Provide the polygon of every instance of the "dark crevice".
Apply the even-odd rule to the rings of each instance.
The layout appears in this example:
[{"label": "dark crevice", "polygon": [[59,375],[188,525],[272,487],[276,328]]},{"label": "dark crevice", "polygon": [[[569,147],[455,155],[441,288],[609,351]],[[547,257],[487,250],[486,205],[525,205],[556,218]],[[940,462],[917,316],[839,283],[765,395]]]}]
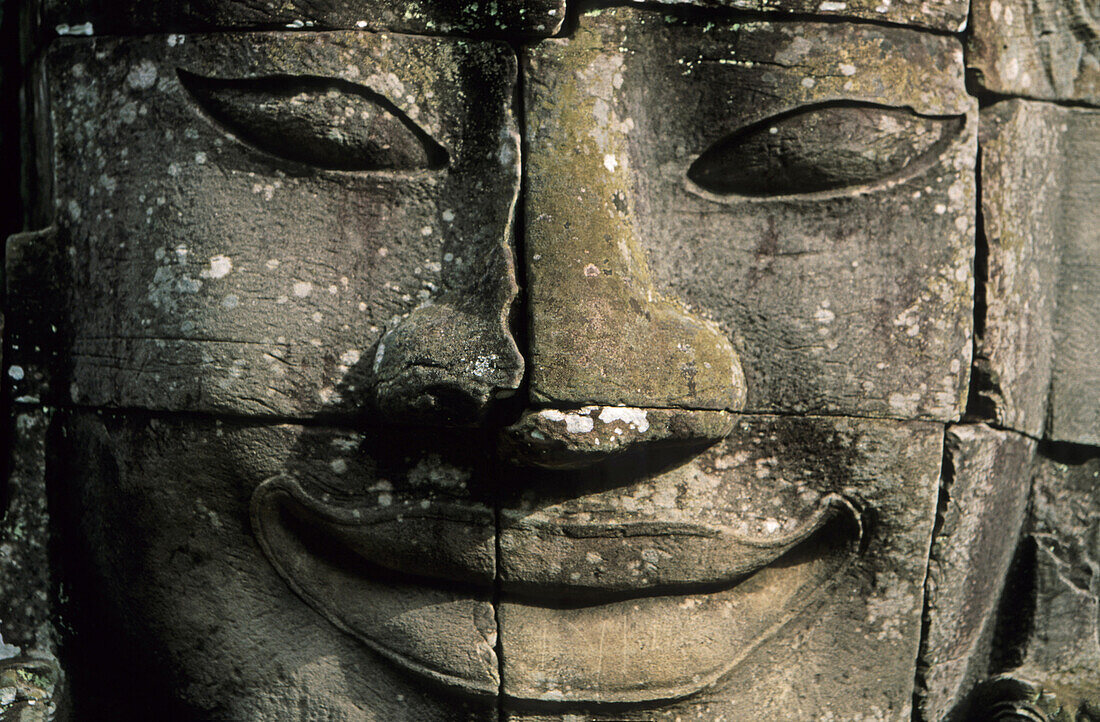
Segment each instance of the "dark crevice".
[{"label": "dark crevice", "polygon": [[[52,399],[43,403],[14,403],[15,408],[26,410],[42,408],[117,416],[141,417],[171,421],[225,422],[248,426],[273,425],[292,425],[313,428],[328,428],[352,431],[367,431],[378,428],[393,429],[398,426],[411,432],[447,430],[475,432],[504,428],[515,413],[513,409],[495,405],[484,423],[470,426],[403,423],[404,424],[370,422],[360,413],[333,411],[323,411],[308,415],[297,416],[293,415],[200,410],[171,410],[124,406],[109,407],[57,402]],[[743,411],[729,412],[735,419],[769,417],[808,419],[846,419],[902,423],[956,423],[948,419],[878,416],[865,414],[818,412],[805,413],[782,410],[756,410],[749,412]],[[524,410],[556,409],[566,411],[601,405],[596,403],[583,404],[577,403],[545,404],[529,404]],[[671,407],[644,407],[650,409],[690,412],[694,411],[715,412],[723,409]],[[1005,428],[983,421],[994,428],[1029,436],[1011,428]],[[523,388],[514,398],[523,399],[527,389]]]},{"label": "dark crevice", "polygon": [[1039,453],[1044,457],[1058,464],[1069,466],[1078,466],[1100,458],[1100,447],[1084,444],[1062,441],[1040,440],[1038,449]]},{"label": "dark crevice", "polygon": [[951,488],[954,483],[956,471],[952,455],[953,448],[948,435],[950,429],[945,429],[943,440],[943,456],[941,465],[940,484],[925,573],[924,590],[924,599],[921,617],[921,628],[916,665],[913,693],[912,718],[913,722],[926,722],[921,710],[922,695],[926,687],[928,644],[928,637],[931,624],[930,587],[929,578],[936,542],[944,524],[951,497]]},{"label": "dark crevice", "polygon": [[989,261],[989,243],[985,231],[985,222],[982,204],[982,182],[981,149],[979,146],[975,161],[976,192],[975,197],[975,242],[972,357],[971,375],[964,421],[991,422],[996,419],[996,404],[997,388],[988,359],[982,355],[982,341],[985,337],[988,308]]},{"label": "dark crevice", "polygon": [[969,67],[966,70],[966,87],[968,94],[976,98],[979,102],[979,107],[983,109],[1004,101],[1013,100],[1021,100],[1070,108],[1077,108],[1091,110],[1100,110],[1100,104],[1094,101],[1049,98],[1020,94],[1005,93],[992,90],[984,86],[981,71],[975,68]]},{"label": "dark crevice", "polygon": [[1035,540],[1026,532],[1021,537],[1009,570],[994,621],[993,645],[990,655],[990,676],[1010,671],[1023,663],[1034,623],[1036,595],[1036,577],[1037,549]]}]

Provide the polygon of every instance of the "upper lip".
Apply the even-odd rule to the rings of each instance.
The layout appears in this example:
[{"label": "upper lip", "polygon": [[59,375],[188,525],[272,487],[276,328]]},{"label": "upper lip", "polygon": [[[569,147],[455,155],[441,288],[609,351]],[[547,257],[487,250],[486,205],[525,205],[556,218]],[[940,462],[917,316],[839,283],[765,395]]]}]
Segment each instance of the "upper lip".
[{"label": "upper lip", "polygon": [[859,522],[856,510],[838,494],[824,495],[811,514],[773,535],[753,535],[715,523],[695,523],[650,517],[644,520],[600,521],[552,518],[506,509],[498,516],[491,507],[474,503],[442,502],[409,502],[380,507],[361,499],[339,499],[309,494],[293,476],[277,476],[258,490],[254,503],[260,512],[276,513],[355,556],[367,566],[431,580],[465,584],[488,589],[499,580],[503,593],[536,599],[549,595],[568,600],[635,594],[673,593],[732,583],[774,562],[833,522]]}]

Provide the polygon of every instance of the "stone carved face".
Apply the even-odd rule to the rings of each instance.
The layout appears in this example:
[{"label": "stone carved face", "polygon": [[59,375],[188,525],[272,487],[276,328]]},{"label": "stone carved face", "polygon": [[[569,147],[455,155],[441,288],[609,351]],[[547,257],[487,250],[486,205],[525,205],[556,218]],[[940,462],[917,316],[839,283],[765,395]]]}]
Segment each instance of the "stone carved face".
[{"label": "stone carved face", "polygon": [[83,510],[77,523],[89,589],[194,711],[228,719],[326,715],[332,719],[757,719],[909,717],[928,548],[936,507],[944,423],[961,415],[970,368],[976,104],[963,90],[961,46],[950,36],[873,25],[752,20],[623,8],[581,14],[566,37],[503,42],[360,31],[221,33],[65,41],[52,50],[46,74],[53,120],[56,220],[71,279],[66,388],[75,404],[55,441]]}]

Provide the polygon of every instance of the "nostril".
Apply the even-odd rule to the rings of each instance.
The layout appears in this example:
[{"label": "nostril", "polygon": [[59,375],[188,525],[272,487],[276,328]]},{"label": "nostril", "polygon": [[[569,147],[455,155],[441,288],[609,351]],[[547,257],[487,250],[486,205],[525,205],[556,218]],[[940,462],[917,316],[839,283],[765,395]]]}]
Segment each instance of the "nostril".
[{"label": "nostril", "polygon": [[435,304],[418,308],[380,342],[373,364],[374,407],[388,418],[409,423],[451,425],[469,425],[482,420],[495,399],[514,393],[523,377],[523,360],[513,339],[506,328],[444,304]]},{"label": "nostril", "polygon": [[379,410],[389,418],[407,422],[422,423],[438,423],[446,425],[465,425],[476,422],[483,415],[489,399],[478,390],[457,382],[448,383],[429,380],[433,374],[431,369],[412,370],[403,376],[379,385],[376,391],[376,397]]}]

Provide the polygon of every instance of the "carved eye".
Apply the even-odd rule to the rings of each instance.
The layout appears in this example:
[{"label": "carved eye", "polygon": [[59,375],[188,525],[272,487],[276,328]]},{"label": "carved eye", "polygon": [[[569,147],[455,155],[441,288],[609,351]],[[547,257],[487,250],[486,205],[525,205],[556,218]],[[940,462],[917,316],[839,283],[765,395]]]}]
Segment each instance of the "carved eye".
[{"label": "carved eye", "polygon": [[688,177],[701,188],[716,194],[738,194],[746,196],[788,195],[833,190],[885,180],[898,175],[908,167],[937,156],[964,125],[963,116],[923,116],[907,110],[867,104],[845,104],[831,103],[784,113],[746,127],[714,143],[697,158],[688,170]]},{"label": "carved eye", "polygon": [[350,171],[438,169],[448,165],[447,151],[391,102],[366,88],[340,79],[311,76],[273,76],[245,79],[222,79],[199,76],[181,69],[177,72],[182,84],[208,114],[242,140],[272,155],[321,168]]}]

